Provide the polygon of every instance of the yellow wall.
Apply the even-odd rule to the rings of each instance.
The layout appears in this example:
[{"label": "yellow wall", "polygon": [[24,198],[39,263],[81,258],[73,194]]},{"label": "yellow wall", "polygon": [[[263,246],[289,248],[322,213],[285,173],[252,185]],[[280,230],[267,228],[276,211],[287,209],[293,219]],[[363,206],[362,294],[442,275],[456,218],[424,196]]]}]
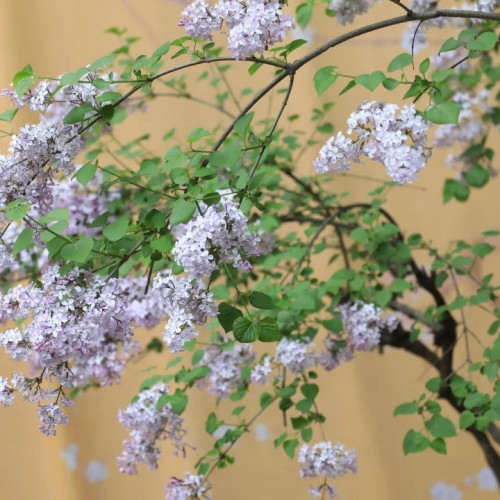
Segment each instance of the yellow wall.
[{"label": "yellow wall", "polygon": [[[430,498],[430,486],[440,480],[462,487],[466,499],[494,498],[495,493],[480,492],[476,487],[463,485],[464,478],[476,473],[486,465],[473,439],[463,434],[449,441],[449,454],[446,458],[430,452],[404,458],[401,444],[403,435],[410,426],[421,425],[412,417],[391,417],[394,407],[419,395],[425,381],[433,376],[423,363],[395,350],[388,349],[386,355],[361,355],[353,362],[322,376],[322,390],[318,407],[329,416],[325,429],[329,440],[341,441],[359,451],[359,474],[336,480],[337,488],[344,499],[415,500]],[[158,471],[141,470],[137,477],[118,474],[115,463],[125,432],[116,420],[117,409],[126,407],[145,375],[140,371],[155,365],[163,368],[166,359],[152,356],[130,367],[122,385],[82,395],[70,412],[70,425],[52,439],[39,434],[36,412],[32,405],[17,403],[14,407],[0,410],[0,498],[19,500],[35,498],[42,500],[127,500],[163,498],[163,486],[172,474],[181,475],[184,470],[191,470],[197,455],[190,450],[185,461],[171,458],[167,445]],[[40,75],[53,76],[87,64],[115,47],[115,38],[102,34],[108,26],[127,27],[130,35],[140,35],[142,39],[136,54],[152,52],[158,45],[183,33],[177,25],[182,3],[164,0],[0,0],[0,47],[0,86],[6,87],[15,72],[29,62]],[[453,203],[443,207],[440,200],[443,179],[449,175],[442,156],[437,154],[416,185],[425,189],[399,188],[390,193],[390,206],[398,221],[410,232],[421,232],[446,251],[446,241],[456,238],[476,238],[482,230],[498,227],[498,213],[494,200],[499,198],[500,186],[497,179],[482,191],[473,194],[471,202],[465,205]],[[262,418],[270,437],[260,442],[253,430],[235,446],[236,465],[213,475],[214,498],[218,500],[307,499],[308,481],[298,478],[298,464],[273,448],[272,440],[282,433],[281,416],[271,412]],[[347,74],[357,74],[383,68],[397,52],[401,27],[355,40],[304,69],[298,77],[290,108],[307,116],[316,102],[311,80],[319,65],[337,65]],[[184,101],[161,101],[151,114],[135,116],[122,132],[128,138],[140,133],[145,127],[160,133],[175,125],[185,132],[197,126],[210,125],[214,115]],[[187,415],[190,442],[201,452],[209,444],[204,433],[204,416],[215,407],[214,400],[200,392],[191,394],[192,404]],[[338,102],[331,114],[331,122],[343,130],[346,117],[362,99],[371,99],[366,90],[356,89]],[[348,189],[362,197],[375,183],[346,176],[332,182],[332,189]],[[90,483],[85,475],[85,468],[91,460],[103,461],[109,476],[103,482]],[[317,20],[316,39],[323,40],[344,30],[330,19]],[[70,472],[60,454],[72,442],[79,445],[78,468]],[[398,9],[385,0],[367,19],[399,14]],[[474,331],[484,340],[485,318],[473,318]],[[15,365],[2,355],[0,363],[0,373],[6,377]],[[384,178],[380,169],[358,166],[355,172]],[[242,66],[242,81],[234,74],[235,88],[250,84]],[[301,170],[312,173],[311,158],[305,158]],[[200,86],[200,93],[210,96],[210,90]],[[381,91],[372,98],[388,98]],[[326,98],[334,99],[337,93],[332,90]],[[439,34],[434,34],[436,49]],[[266,106],[257,109],[264,115]]]}]

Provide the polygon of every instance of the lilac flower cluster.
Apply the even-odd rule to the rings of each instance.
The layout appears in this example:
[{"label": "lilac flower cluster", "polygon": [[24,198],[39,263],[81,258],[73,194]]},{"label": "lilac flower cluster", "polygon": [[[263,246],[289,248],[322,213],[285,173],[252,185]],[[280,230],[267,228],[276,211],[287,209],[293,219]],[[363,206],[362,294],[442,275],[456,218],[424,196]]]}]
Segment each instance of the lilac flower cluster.
[{"label": "lilac flower cluster", "polygon": [[0,208],[17,199],[25,199],[35,206],[39,205],[42,212],[50,208],[48,203],[51,199],[49,186],[55,173],[62,172],[67,175],[74,169],[73,161],[81,150],[83,143],[79,125],[63,125],[63,117],[74,107],[83,105],[88,102],[95,105],[95,98],[103,93],[91,84],[97,75],[89,73],[81,78],[89,82],[65,86],[58,90],[57,82],[42,81],[33,89],[27,90],[25,94],[19,97],[16,92],[5,89],[1,94],[9,97],[18,108],[27,106],[33,111],[40,111],[40,121],[36,124],[27,124],[21,128],[19,134],[12,136],[8,156],[0,156]]},{"label": "lilac flower cluster", "polygon": [[210,372],[207,376],[200,384],[207,385],[207,392],[216,396],[219,401],[230,396],[232,391],[244,382],[242,370],[245,366],[250,366],[255,358],[255,352],[252,346],[248,344],[234,344],[231,349],[229,344],[214,344],[205,348],[203,357],[199,364],[209,366]]},{"label": "lilac flower cluster", "polygon": [[[31,402],[38,402],[40,416],[47,420],[46,429],[51,429],[51,435],[55,422],[65,423],[66,419],[61,416],[58,403],[69,404],[63,393],[63,388],[83,387],[90,384],[105,385],[119,381],[127,359],[137,353],[137,344],[131,337],[130,322],[124,313],[125,303],[123,295],[119,293],[116,280],[105,281],[101,278],[90,273],[73,270],[61,277],[57,267],[50,267],[42,276],[40,286],[30,284],[26,286],[18,285],[0,297],[0,321],[16,321],[18,326],[7,330],[0,335],[0,346],[15,360],[31,361],[32,369],[42,373],[39,377],[31,378],[22,374],[14,374],[10,386]],[[59,389],[45,389],[41,384],[46,380],[57,381]],[[41,400],[49,400],[49,406],[43,407]]]},{"label": "lilac flower cluster", "polygon": [[254,233],[250,233],[248,229],[248,220],[231,196],[223,196],[221,203],[208,207],[203,214],[198,214],[186,224],[180,227],[176,242],[172,253],[176,262],[193,278],[207,278],[218,268],[221,263],[232,263],[238,270],[249,271],[252,267],[247,257],[259,255],[259,237]]},{"label": "lilac flower cluster", "polygon": [[51,180],[52,171],[62,171],[68,174],[72,168],[72,162],[79,152],[82,145],[77,126],[73,125],[55,124],[46,123],[42,121],[37,125],[29,124],[22,127],[19,134],[12,137],[10,148],[10,154],[6,156],[0,156],[0,208],[15,200],[24,199],[42,208],[46,208],[45,200],[51,200],[49,184]]},{"label": "lilac flower cluster", "polygon": [[[62,208],[68,209],[69,213],[69,224],[65,230],[65,234],[74,235],[84,235],[93,236],[99,232],[101,228],[90,228],[89,225],[99,216],[108,210],[109,204],[121,198],[121,190],[115,185],[109,189],[101,189],[104,183],[103,174],[99,172],[84,186],[74,180],[66,179],[58,181],[51,187],[52,201],[51,208],[55,209]],[[112,222],[112,217],[108,217],[108,222]]]},{"label": "lilac flower cluster", "polygon": [[324,477],[325,481],[321,486],[310,489],[311,496],[319,498],[322,492],[328,494],[329,498],[335,498],[337,495],[335,489],[326,482],[327,478],[336,478],[351,473],[357,473],[357,454],[355,449],[347,450],[344,444],[338,443],[335,445],[328,441],[324,441],[311,446],[307,444],[303,444],[299,451],[298,457],[299,463],[305,464],[299,470],[301,477]]},{"label": "lilac flower cluster", "polygon": [[351,303],[347,303],[340,306],[341,317],[344,331],[346,331],[350,343],[355,350],[369,351],[379,344],[382,329],[387,328],[390,332],[397,328],[399,322],[397,318],[391,315],[382,319],[383,310],[371,303],[365,303],[360,301],[356,301]]},{"label": "lilac flower cluster", "polygon": [[296,339],[284,337],[277,346],[274,360],[282,364],[296,375],[313,366],[320,366],[328,372],[341,364],[353,359],[355,351],[359,350],[364,351],[371,350],[379,344],[382,329],[387,328],[390,332],[397,328],[399,321],[393,314],[382,318],[383,310],[373,304],[358,301],[340,305],[340,312],[343,325],[343,332],[339,333],[329,332],[323,342],[323,349],[318,351],[314,347],[314,343],[308,339]]},{"label": "lilac flower cluster", "polygon": [[209,5],[205,0],[194,0],[182,13],[180,25],[184,27],[189,36],[205,39],[212,39],[213,30],[223,32],[223,22],[227,26],[229,49],[234,58],[241,59],[252,56],[256,52],[261,53],[270,46],[283,40],[288,32],[295,27],[293,17],[282,12],[282,3],[276,0],[251,0],[247,2],[238,2],[234,0],[221,0],[213,6]]},{"label": "lilac flower cluster", "polygon": [[153,293],[157,293],[161,297],[162,305],[161,310],[169,317],[163,337],[164,342],[169,346],[172,352],[181,352],[184,343],[198,336],[197,326],[205,324],[207,319],[217,316],[218,309],[211,292],[207,291],[202,282],[186,276],[175,277],[169,272],[155,276],[153,284]]},{"label": "lilac flower cluster", "polygon": [[333,12],[335,16],[335,19],[339,24],[344,25],[349,24],[354,22],[354,18],[358,15],[366,13],[371,6],[379,0],[332,0],[329,7]]},{"label": "lilac flower cluster", "polygon": [[121,472],[129,474],[137,474],[136,463],[144,463],[151,469],[156,469],[158,465],[158,458],[161,451],[157,444],[158,441],[167,439],[173,442],[176,455],[184,452],[184,438],[187,432],[183,426],[183,419],[173,412],[169,403],[158,408],[158,404],[162,396],[168,394],[169,390],[165,384],[160,383],[149,389],[144,390],[138,395],[137,400],[129,405],[126,410],[119,410],[119,420],[129,431],[130,439],[124,441],[123,453],[118,459],[119,468]]},{"label": "lilac flower cluster", "polygon": [[194,475],[188,472],[187,472],[184,479],[177,478],[172,476],[171,481],[167,484],[165,489],[166,493],[166,500],[210,500],[212,497],[209,490],[211,489],[211,483],[206,481],[203,475]]},{"label": "lilac flower cluster", "polygon": [[397,184],[411,183],[416,179],[418,172],[422,170],[431,153],[431,149],[426,146],[426,133],[428,129],[428,124],[416,112],[414,105],[406,106],[401,109],[396,105],[373,101],[363,103],[356,112],[351,114],[348,120],[348,135],[354,134],[355,140],[346,137],[340,132],[334,137],[330,138],[320,151],[318,157],[314,162],[317,172],[338,172],[350,169],[350,161],[359,162],[360,155],[364,155],[372,160],[381,162],[386,168],[388,174]]}]

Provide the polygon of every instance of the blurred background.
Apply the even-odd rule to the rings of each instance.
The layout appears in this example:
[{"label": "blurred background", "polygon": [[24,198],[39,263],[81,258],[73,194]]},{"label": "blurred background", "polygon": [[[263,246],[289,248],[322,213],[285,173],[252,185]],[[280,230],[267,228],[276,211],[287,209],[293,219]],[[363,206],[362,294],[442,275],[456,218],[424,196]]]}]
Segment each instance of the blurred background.
[{"label": "blurred background", "polygon": [[[57,437],[44,437],[38,430],[38,418],[34,406],[17,401],[14,406],[0,410],[0,461],[1,497],[7,499],[71,500],[162,499],[164,485],[172,475],[182,476],[211,444],[204,430],[206,415],[215,409],[215,400],[201,391],[192,392],[187,413],[188,442],[196,447],[183,459],[173,458],[167,442],[157,472],[142,468],[136,477],[118,473],[115,456],[119,455],[126,430],[117,422],[117,408],[125,408],[138,390],[141,381],[167,364],[169,354],[151,355],[131,365],[121,385],[83,394],[70,409],[70,426],[58,430]],[[499,495],[493,489],[482,454],[473,439],[463,432],[448,441],[447,457],[431,452],[403,457],[402,439],[409,427],[418,427],[417,417],[392,417],[393,408],[422,394],[425,382],[434,376],[434,372],[408,354],[388,349],[384,355],[366,354],[322,377],[319,407],[328,417],[325,427],[327,439],[342,442],[358,451],[359,473],[334,481],[343,499],[412,500],[432,498],[431,489],[441,482],[461,488],[465,499],[488,499]],[[43,0],[1,0],[0,41],[3,51],[0,60],[0,88],[7,87],[16,71],[30,63],[37,74],[49,77],[77,69],[118,47],[117,37],[104,33],[109,27],[127,28],[127,35],[141,37],[134,47],[134,56],[151,53],[161,44],[184,34],[177,25],[184,4],[171,0]],[[498,228],[499,181],[493,179],[485,189],[473,193],[468,204],[442,204],[441,195],[444,178],[453,176],[444,163],[444,154],[436,153],[414,186],[393,189],[389,196],[389,208],[407,233],[420,232],[444,252],[449,241],[461,238],[474,242],[483,230]],[[235,465],[212,476],[214,500],[289,499],[308,499],[308,480],[299,478],[297,461],[289,460],[281,449],[275,450],[272,441],[284,431],[281,415],[270,412],[234,447]],[[319,67],[333,64],[346,74],[358,74],[386,68],[389,61],[400,52],[401,26],[352,40],[304,68],[298,76],[287,113],[300,113],[304,120],[293,127],[307,126],[312,109],[318,102],[311,79]],[[182,140],[192,128],[224,124],[227,119],[208,108],[184,100],[167,98],[151,104],[147,113],[137,113],[117,130],[124,141],[148,132],[152,133],[151,147],[161,147],[160,137],[173,126]],[[392,99],[385,90],[370,93],[358,87],[339,99],[328,118],[338,130],[345,130],[345,120],[363,99]],[[296,38],[308,38],[311,42],[303,50],[347,30],[321,14],[322,6],[316,11],[310,30],[295,33]],[[346,175],[333,180],[331,189],[352,192],[351,199],[366,201],[366,193],[379,185],[377,181]],[[256,89],[267,79],[264,69],[251,81],[242,62],[238,69],[226,75],[236,93],[246,86]],[[387,0],[383,1],[361,20],[367,22],[402,13]],[[190,90],[209,100],[215,91],[204,81],[197,84],[193,71]],[[479,337],[490,343],[485,331],[489,323],[481,316],[471,316],[470,323]],[[279,95],[255,108],[258,117],[265,118],[281,100]],[[356,166],[353,173],[386,180],[381,168]],[[7,377],[16,366],[5,356],[0,357],[0,373]],[[296,167],[305,173],[312,173],[313,150]],[[431,50],[437,51],[447,35],[431,31]],[[483,262],[492,269],[497,269],[498,255],[491,255]],[[340,88],[338,83],[322,100],[335,100]],[[457,416],[446,407],[444,412],[457,423]],[[166,59],[167,66],[184,61]],[[1,110],[8,108],[8,99],[3,100]],[[474,344],[474,352],[479,355],[482,349]],[[441,500],[460,497],[434,496]],[[457,362],[464,357],[458,348]]]}]

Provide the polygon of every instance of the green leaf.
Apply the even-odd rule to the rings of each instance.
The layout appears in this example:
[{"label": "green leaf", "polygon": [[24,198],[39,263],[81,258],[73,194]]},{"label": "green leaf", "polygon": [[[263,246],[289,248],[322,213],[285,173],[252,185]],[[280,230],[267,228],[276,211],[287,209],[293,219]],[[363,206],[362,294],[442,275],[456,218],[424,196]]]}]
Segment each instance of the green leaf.
[{"label": "green leaf", "polygon": [[238,309],[232,306],[225,302],[221,302],[218,307],[219,311],[217,318],[226,333],[233,331],[233,325],[236,319],[243,316],[243,313]]},{"label": "green leaf", "polygon": [[13,206],[13,208],[11,208],[5,212],[5,217],[10,220],[17,222],[21,222],[28,212],[30,207],[30,203],[27,203],[22,200],[17,200],[13,203],[9,203],[6,207]]},{"label": "green leaf", "polygon": [[150,377],[142,382],[140,386],[140,391],[151,389],[154,385],[162,380],[163,376],[161,375],[157,375]]},{"label": "green leaf", "polygon": [[430,66],[430,60],[431,59],[427,58],[423,60],[419,66],[419,71],[423,74],[425,74],[428,70]]},{"label": "green leaf", "polygon": [[12,249],[12,253],[14,256],[24,249],[28,247],[32,243],[33,239],[34,230],[29,228],[24,228],[17,238],[13,245]]},{"label": "green leaf", "polygon": [[396,293],[398,293],[411,289],[411,283],[410,283],[405,280],[401,278],[395,278],[390,287],[390,291]]},{"label": "green leaf", "polygon": [[88,163],[83,166],[76,172],[75,176],[80,183],[84,186],[93,179],[96,173],[97,169],[97,164],[92,163]]},{"label": "green leaf", "polygon": [[399,71],[413,63],[413,58],[410,54],[406,53],[401,53],[392,60],[389,64],[387,70],[390,72]]},{"label": "green leaf", "polygon": [[371,91],[375,90],[379,84],[385,80],[385,76],[383,72],[379,71],[372,72],[374,73],[360,75],[355,78],[355,83],[363,86]]},{"label": "green leaf", "polygon": [[449,38],[444,42],[439,51],[439,54],[443,52],[446,52],[455,50],[461,46],[462,42],[453,38]]},{"label": "green leaf", "polygon": [[453,198],[456,198],[458,201],[463,202],[467,200],[470,194],[470,190],[468,186],[464,186],[461,182],[453,179],[446,179],[443,189],[443,200],[445,203],[449,201]]},{"label": "green leaf", "polygon": [[219,423],[215,413],[211,412],[208,416],[205,425],[205,429],[208,434],[211,435],[218,429],[219,425]]},{"label": "green leaf", "polygon": [[302,440],[307,443],[311,441],[313,435],[313,431],[311,427],[307,427],[309,428],[304,428],[300,430]]},{"label": "green leaf", "polygon": [[188,143],[192,143],[204,137],[211,135],[211,134],[212,133],[205,129],[201,128],[197,128],[189,134],[188,139]]},{"label": "green leaf", "polygon": [[238,317],[233,324],[233,331],[235,339],[242,343],[248,343],[255,342],[259,337],[259,328],[253,322],[248,319],[244,317]]},{"label": "green leaf", "polygon": [[314,85],[318,96],[321,96],[329,87],[333,85],[339,76],[336,72],[336,66],[326,66],[317,71],[314,77]]},{"label": "green leaf", "polygon": [[174,243],[172,235],[169,233],[162,236],[156,240],[152,241],[150,245],[152,249],[164,253],[168,253],[172,250]]},{"label": "green leaf", "polygon": [[306,399],[313,401],[319,393],[319,389],[318,385],[314,384],[303,384],[305,385],[301,386],[300,390]]},{"label": "green leaf", "polygon": [[392,299],[392,293],[388,290],[381,290],[374,293],[374,301],[377,306],[381,307],[385,307]]},{"label": "green leaf", "polygon": [[260,405],[261,409],[263,409],[270,405],[273,402],[274,398],[272,395],[267,392],[263,392],[260,398]]},{"label": "green leaf", "polygon": [[234,131],[241,135],[245,135],[250,125],[254,115],[254,112],[250,112],[241,117],[235,124],[234,127]]},{"label": "green leaf", "polygon": [[440,454],[446,455],[447,453],[446,442],[441,438],[437,438],[430,442],[430,447],[435,451]]},{"label": "green leaf", "polygon": [[174,394],[172,395],[163,394],[158,400],[156,406],[158,409],[162,407],[166,404],[170,404],[172,411],[178,415],[182,414],[187,406],[188,402],[188,396],[179,389],[177,388]]},{"label": "green leaf", "polygon": [[466,182],[471,186],[476,188],[480,188],[486,185],[490,178],[490,174],[488,170],[478,163],[475,163],[470,169],[463,172],[462,175]]},{"label": "green leaf", "polygon": [[283,442],[283,448],[286,454],[292,459],[294,458],[295,450],[298,446],[300,442],[296,439],[291,439],[293,440],[288,440]]},{"label": "green leaf", "polygon": [[405,436],[403,442],[403,450],[405,455],[412,453],[416,453],[421,452],[428,448],[430,444],[429,440],[419,432],[417,432],[412,429],[410,429]]},{"label": "green leaf", "polygon": [[249,299],[250,304],[254,307],[260,309],[266,309],[270,310],[275,308],[273,300],[270,296],[264,293],[257,291],[255,291],[250,294]]},{"label": "green leaf", "polygon": [[107,123],[111,121],[114,116],[115,111],[115,107],[112,103],[107,105],[103,106],[98,109],[99,116]]},{"label": "green leaf", "polygon": [[304,3],[299,5],[296,9],[296,17],[297,23],[301,29],[304,29],[309,23],[312,17],[313,11],[312,6],[306,3]]},{"label": "green leaf", "polygon": [[111,241],[117,241],[123,237],[126,233],[128,229],[129,223],[129,217],[124,217],[113,222],[104,228],[103,233],[106,238]]},{"label": "green leaf", "polygon": [[431,379],[425,384],[426,389],[431,392],[435,392],[439,391],[441,384],[441,379],[440,377],[436,377]]},{"label": "green leaf", "polygon": [[172,227],[182,223],[188,222],[196,211],[196,204],[193,202],[187,201],[183,199],[178,199],[171,204],[171,208],[170,223]]},{"label": "green leaf", "polygon": [[310,424],[309,423],[307,419],[301,416],[297,417],[293,417],[291,418],[292,426],[293,429],[298,430],[306,427]]},{"label": "green leaf", "polygon": [[153,57],[160,57],[166,54],[170,49],[170,43],[168,42],[166,42],[155,50],[153,54]]},{"label": "green leaf", "polygon": [[344,94],[356,86],[356,82],[353,80],[352,80],[340,91],[339,96]]},{"label": "green leaf", "polygon": [[466,48],[470,50],[487,51],[493,49],[497,43],[498,39],[497,35],[491,31],[487,31],[479,34],[477,38],[471,41],[466,44]]},{"label": "green leaf", "polygon": [[154,229],[162,229],[166,227],[166,218],[163,213],[156,209],[151,209],[147,214],[144,220],[144,224],[148,227]]},{"label": "green leaf", "polygon": [[259,321],[257,325],[258,329],[258,337],[261,342],[276,342],[282,339],[282,335],[279,329],[277,321],[273,318],[267,317]]},{"label": "green leaf", "polygon": [[461,413],[459,421],[459,426],[462,430],[467,428],[473,425],[474,424],[476,419],[473,413],[469,410],[466,410]]},{"label": "green leaf", "polygon": [[444,438],[452,437],[456,436],[456,431],[453,422],[449,419],[439,414],[435,414],[431,419],[426,422],[426,427],[433,436],[439,438],[439,437]]},{"label": "green leaf", "polygon": [[61,255],[64,259],[80,263],[85,263],[91,252],[93,248],[94,242],[91,237],[85,236],[73,243],[69,243],[64,246],[61,250]]},{"label": "green leaf", "polygon": [[490,253],[495,250],[495,247],[487,243],[478,243],[480,244],[473,245],[470,249],[473,254],[481,258],[483,258]]},{"label": "green leaf", "polygon": [[396,407],[393,413],[393,416],[414,414],[418,413],[419,409],[418,405],[414,402],[410,402],[406,403],[403,403]]},{"label": "green leaf", "polygon": [[0,121],[3,121],[9,123],[11,122],[17,113],[19,109],[17,108],[12,108],[14,109],[9,109],[5,111],[0,114]]},{"label": "green leaf", "polygon": [[385,89],[392,91],[393,90],[400,85],[400,81],[396,80],[392,78],[385,78],[383,82],[382,82]]},{"label": "green leaf", "polygon": [[437,124],[457,124],[459,119],[460,109],[456,103],[448,101],[433,106],[427,109],[424,114],[425,119]]},{"label": "green leaf", "polygon": [[65,124],[74,124],[83,121],[88,110],[88,106],[84,106],[80,107],[76,107],[71,109],[65,116],[63,120],[64,125]]}]

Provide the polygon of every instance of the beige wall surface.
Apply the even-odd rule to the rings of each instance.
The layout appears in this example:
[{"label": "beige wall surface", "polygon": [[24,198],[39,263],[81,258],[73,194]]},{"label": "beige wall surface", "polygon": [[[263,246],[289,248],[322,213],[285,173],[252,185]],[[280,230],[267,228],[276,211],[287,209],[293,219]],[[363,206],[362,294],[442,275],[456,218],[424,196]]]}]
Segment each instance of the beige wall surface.
[{"label": "beige wall surface", "polygon": [[[359,473],[334,481],[343,499],[359,500],[417,500],[431,498],[430,487],[439,481],[459,486],[468,500],[495,498],[496,492],[479,491],[476,483],[467,486],[464,481],[486,466],[474,439],[463,433],[448,442],[448,457],[429,452],[404,458],[401,443],[407,428],[420,426],[414,417],[391,417],[394,406],[419,396],[426,381],[434,375],[422,362],[390,348],[384,355],[366,354],[328,374],[323,374],[319,408],[329,416],[325,428],[327,438],[358,449]],[[31,405],[20,403],[0,411],[0,498],[16,500],[130,500],[163,498],[163,487],[170,477],[192,469],[198,452],[189,450],[186,459],[174,459],[166,443],[158,471],[141,470],[138,476],[120,475],[115,460],[126,434],[117,421],[117,409],[126,407],[150,367],[166,365],[167,357],[152,356],[130,366],[122,385],[83,394],[70,410],[70,424],[51,439],[39,434],[36,411]],[[150,53],[160,44],[183,34],[177,25],[182,3],[165,0],[0,0],[0,47],[0,87],[6,87],[15,72],[29,62],[39,75],[54,76],[83,66],[116,47],[116,40],[103,32],[111,26],[126,27],[129,34],[142,37],[135,54]],[[442,180],[450,175],[441,153],[436,155],[415,186],[391,190],[388,205],[402,226],[410,232],[420,232],[444,251],[449,240],[479,238],[481,230],[498,228],[499,180],[495,180],[482,191],[473,193],[471,203],[441,205]],[[298,464],[273,447],[272,440],[283,432],[281,415],[263,415],[260,426],[248,433],[235,447],[236,465],[212,475],[215,500],[308,499],[308,482],[298,476]],[[315,61],[299,74],[288,112],[301,112],[307,119],[316,100],[311,78],[321,65],[337,65],[345,74],[358,74],[386,67],[392,56],[399,52],[400,27],[357,39]],[[163,100],[147,114],[134,116],[119,133],[132,138],[147,129],[160,135],[174,125],[182,131],[225,119],[185,101]],[[204,432],[204,417],[216,407],[213,399],[194,391],[187,415],[190,442],[201,452],[210,445]],[[346,118],[362,99],[390,99],[389,93],[379,92],[369,95],[366,90],[354,89],[333,108],[330,119],[338,129],[343,129]],[[353,191],[352,199],[363,200],[377,182],[344,175],[331,183],[331,189]],[[328,18],[321,19],[321,6],[309,33],[317,43],[345,30]],[[399,14],[399,9],[385,0],[365,19],[372,20]],[[236,89],[253,84],[243,69],[229,75]],[[489,343],[483,330],[488,321],[481,316],[471,318],[478,337]],[[358,166],[354,172],[384,179],[380,168]],[[3,355],[0,362],[0,375],[7,376],[16,366]],[[299,167],[305,174],[314,171],[309,158],[305,157]],[[494,269],[499,257],[495,255],[485,262]],[[200,84],[194,89],[209,96],[211,91]],[[432,49],[439,46],[439,33],[434,33]],[[267,111],[267,104],[256,108],[263,118]],[[76,463],[66,458],[77,448]],[[480,354],[480,346],[473,345],[474,353]],[[326,97],[334,100],[339,90]],[[456,419],[448,407],[444,412]],[[465,355],[459,350],[457,360]]]}]

